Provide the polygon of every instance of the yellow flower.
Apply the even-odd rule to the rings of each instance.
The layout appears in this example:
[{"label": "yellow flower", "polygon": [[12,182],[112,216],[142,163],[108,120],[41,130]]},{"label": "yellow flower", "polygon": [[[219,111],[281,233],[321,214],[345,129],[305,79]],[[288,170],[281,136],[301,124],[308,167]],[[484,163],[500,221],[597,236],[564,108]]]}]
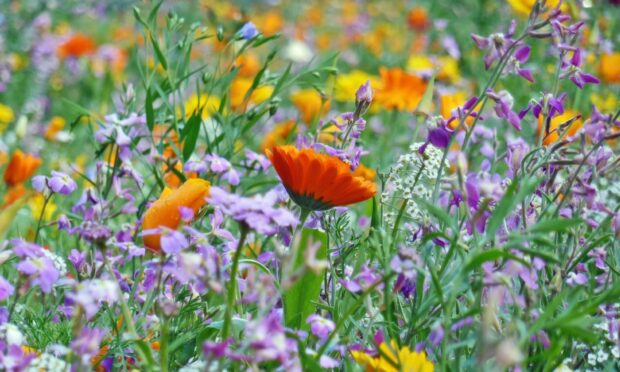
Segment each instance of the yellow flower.
[{"label": "yellow flower", "polygon": [[447,80],[451,82],[454,82],[460,79],[460,74],[459,65],[457,60],[449,56],[443,56],[438,58],[440,68],[438,73],[437,78],[441,80]]},{"label": "yellow flower", "polygon": [[329,110],[330,104],[329,100],[324,99],[319,92],[311,88],[307,88],[296,92],[291,95],[290,99],[300,112],[302,120],[307,124],[311,123],[319,116],[326,113]]},{"label": "yellow flower", "polygon": [[8,106],[1,103],[0,104],[0,133],[4,132],[9,124],[14,120],[14,113],[12,109]]},{"label": "yellow flower", "polygon": [[[32,218],[36,221],[40,218],[45,200],[43,194],[38,193],[30,199],[30,207],[32,214]],[[42,220],[46,222],[52,220],[55,212],[57,208],[54,202],[50,199],[45,209]]]},{"label": "yellow flower", "polygon": [[606,96],[600,95],[596,93],[592,93],[590,97],[591,102],[595,105],[600,112],[605,113],[609,113],[614,111],[620,104],[620,102],[616,96],[612,93],[608,93]]},{"label": "yellow flower", "polygon": [[255,89],[247,100],[245,96],[251,87],[254,79],[252,78],[242,78],[240,77],[233,80],[230,87],[230,105],[233,110],[245,110],[249,102],[250,103],[259,104],[267,100],[272,95],[274,87],[270,86],[260,86]]},{"label": "yellow flower", "polygon": [[406,346],[399,349],[396,343],[392,341],[390,346],[384,342],[379,346],[380,352],[378,356],[372,356],[366,353],[359,351],[351,351],[352,355],[356,362],[365,368],[365,372],[397,372],[401,371],[412,372],[430,372],[434,371],[434,365],[426,357],[425,352],[416,352],[411,350]]},{"label": "yellow flower", "polygon": [[380,83],[379,78],[360,70],[354,70],[349,73],[338,75],[335,80],[334,89],[334,100],[342,102],[354,102],[355,100],[356,92],[360,86],[369,81],[370,81],[372,89],[377,89]]},{"label": "yellow flower", "polygon": [[[518,13],[524,15],[529,15],[533,7],[537,0],[507,0],[510,6]],[[547,8],[552,9],[556,7],[559,4],[560,0],[547,0],[546,5]],[[560,9],[564,12],[568,11],[568,7],[565,2]]]},{"label": "yellow flower", "polygon": [[434,61],[429,57],[424,55],[412,55],[407,62],[407,69],[408,71],[418,75],[431,75],[436,68],[437,70],[437,79],[442,80],[446,80],[452,82],[457,81],[460,77],[460,73],[457,59],[447,56],[443,56]]},{"label": "yellow flower", "polygon": [[220,106],[221,101],[219,97],[213,96],[208,96],[205,94],[200,95],[200,97],[196,94],[194,94],[186,101],[185,106],[185,110],[186,116],[191,116],[195,112],[201,112],[202,116],[202,119],[206,119],[210,117],[213,113],[217,112]]}]

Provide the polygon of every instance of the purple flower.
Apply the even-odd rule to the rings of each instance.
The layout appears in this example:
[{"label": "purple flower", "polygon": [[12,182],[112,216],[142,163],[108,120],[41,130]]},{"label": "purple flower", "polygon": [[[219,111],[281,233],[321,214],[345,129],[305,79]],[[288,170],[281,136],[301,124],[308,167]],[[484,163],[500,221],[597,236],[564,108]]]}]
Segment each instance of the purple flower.
[{"label": "purple flower", "polygon": [[224,158],[214,154],[205,155],[205,159],[208,165],[211,172],[222,175],[222,178],[230,184],[234,186],[238,185],[240,180],[238,172],[234,169],[229,161]]},{"label": "purple flower", "polygon": [[52,177],[48,180],[48,184],[49,188],[53,191],[64,195],[68,195],[77,189],[77,183],[66,174],[61,172],[52,171]]},{"label": "purple flower", "polygon": [[16,266],[17,270],[28,276],[32,285],[39,285],[44,293],[49,293],[53,290],[53,285],[57,282],[61,275],[52,258],[52,254],[44,250],[44,248],[35,244],[26,242],[20,239],[11,241],[13,248],[13,253],[22,259]]},{"label": "purple flower", "polygon": [[372,89],[370,85],[370,80],[367,80],[364,84],[360,86],[356,92],[356,105],[362,105],[362,104],[366,106],[370,105],[373,99],[373,93]]},{"label": "purple flower", "polygon": [[91,319],[99,310],[103,304],[111,305],[117,302],[119,298],[119,293],[117,284],[113,281],[109,280],[95,279],[79,282],[75,291],[75,292],[67,294],[67,298],[71,300],[83,309],[87,319]]},{"label": "purple flower", "polygon": [[569,78],[574,84],[580,88],[583,88],[587,83],[594,84],[599,84],[600,80],[594,76],[590,74],[586,73],[581,70],[582,59],[581,55],[581,51],[578,47],[573,50],[573,54],[569,62],[563,61],[562,64],[563,72],[560,76],[560,78]]},{"label": "purple flower", "polygon": [[514,43],[513,36],[516,29],[516,21],[513,19],[507,33],[495,33],[487,37],[480,36],[475,34],[470,34],[473,40],[479,48],[487,50],[487,53],[484,58],[485,69],[489,69],[492,64],[504,56],[504,55]]},{"label": "purple flower", "polygon": [[496,102],[494,109],[496,114],[498,118],[502,118],[508,121],[513,127],[519,131],[521,131],[520,119],[518,115],[512,111],[513,101],[512,95],[508,91],[504,90],[496,93],[491,88],[486,92],[489,98]]},{"label": "purple flower", "polygon": [[77,185],[75,181],[71,177],[64,173],[55,171],[52,171],[52,177],[41,176],[41,175],[33,177],[32,184],[34,189],[40,192],[42,192],[47,189],[51,190],[52,192],[59,193],[64,195],[68,195],[77,189]]},{"label": "purple flower", "polygon": [[251,22],[246,22],[237,33],[241,39],[249,40],[252,39],[258,35],[259,33],[255,25]]},{"label": "purple flower", "polygon": [[316,314],[313,314],[308,317],[307,321],[310,325],[310,329],[311,333],[318,337],[319,339],[324,340],[335,330],[335,323],[331,320],[322,317]]},{"label": "purple flower", "polygon": [[272,190],[264,195],[257,194],[251,197],[244,197],[230,193],[218,187],[211,187],[209,203],[215,207],[220,208],[224,214],[228,215],[237,221],[242,222],[258,232],[267,235],[273,235],[277,233],[280,228],[288,228],[296,226],[299,221],[287,208],[278,208],[274,206],[278,199],[277,193]]},{"label": "purple flower", "polygon": [[161,247],[164,252],[168,254],[176,254],[180,252],[189,246],[189,244],[186,238],[181,232],[167,228],[163,228],[161,232]]},{"label": "purple flower", "polygon": [[429,341],[433,347],[436,347],[441,343],[443,339],[445,334],[444,330],[442,326],[438,324],[432,329],[430,334],[429,335]]},{"label": "purple flower", "polygon": [[99,353],[101,343],[106,333],[106,330],[95,328],[89,329],[91,328],[84,327],[81,331],[80,335],[71,342],[71,348],[79,360],[80,365],[90,367],[91,358]]},{"label": "purple flower", "polygon": [[14,288],[4,277],[0,276],[0,301],[3,301],[10,297],[14,292]]}]

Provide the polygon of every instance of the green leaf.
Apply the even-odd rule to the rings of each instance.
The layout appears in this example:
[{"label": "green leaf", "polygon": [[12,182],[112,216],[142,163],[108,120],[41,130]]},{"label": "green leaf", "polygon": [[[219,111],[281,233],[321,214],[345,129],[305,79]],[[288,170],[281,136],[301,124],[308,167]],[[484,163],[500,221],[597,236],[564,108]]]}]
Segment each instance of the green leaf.
[{"label": "green leaf", "polygon": [[430,213],[440,221],[445,226],[453,228],[453,230],[457,230],[454,225],[454,221],[452,217],[444,210],[436,205],[431,203],[426,200],[416,197],[412,199],[419,205],[424,207]]},{"label": "green leaf", "polygon": [[200,130],[201,124],[201,115],[199,112],[195,112],[186,123],[182,131],[181,136],[184,140],[183,155],[184,161],[187,161],[195,149]]},{"label": "green leaf", "polygon": [[465,272],[479,267],[484,263],[489,261],[493,261],[501,258],[506,259],[514,260],[524,264],[529,267],[529,263],[521,258],[515,255],[505,251],[497,249],[490,249],[477,254],[469,260],[465,266]]},{"label": "green leaf", "polygon": [[425,116],[430,116],[432,108],[434,88],[435,75],[434,73],[429,81],[426,89],[415,111],[416,113],[421,114]]},{"label": "green leaf", "polygon": [[[283,298],[285,325],[293,329],[307,330],[309,325],[306,323],[306,319],[314,312],[319,295],[323,278],[323,272],[318,273],[306,270],[299,280],[283,293]],[[305,259],[303,251],[308,248],[310,244],[320,243],[321,245],[317,252],[316,258],[320,260],[326,259],[327,255],[327,237],[325,233],[317,230],[304,229],[299,240],[294,245],[294,252],[297,252],[294,264],[293,273],[301,268],[304,264]]]},{"label": "green leaf", "polygon": [[152,131],[154,127],[154,119],[153,98],[153,94],[149,88],[146,93],[145,111],[146,115],[146,119],[148,128]]},{"label": "green leaf", "polygon": [[541,221],[534,225],[529,228],[529,231],[533,233],[538,233],[561,232],[566,231],[573,227],[574,227],[584,222],[580,219],[569,219],[559,218],[557,219],[550,219]]},{"label": "green leaf", "polygon": [[[541,181],[537,178],[527,178],[520,182],[514,181],[508,188],[505,194],[496,207],[487,224],[486,231],[487,239],[494,239],[497,231],[503,223],[508,215],[513,212],[518,204],[528,196],[532,194]],[[516,189],[521,186],[518,191]]]},{"label": "green leaf", "polygon": [[161,49],[159,44],[154,37],[152,33],[149,33],[150,39],[152,43],[154,50],[154,51],[159,62],[166,71],[168,69],[167,65],[168,66],[166,58]]}]

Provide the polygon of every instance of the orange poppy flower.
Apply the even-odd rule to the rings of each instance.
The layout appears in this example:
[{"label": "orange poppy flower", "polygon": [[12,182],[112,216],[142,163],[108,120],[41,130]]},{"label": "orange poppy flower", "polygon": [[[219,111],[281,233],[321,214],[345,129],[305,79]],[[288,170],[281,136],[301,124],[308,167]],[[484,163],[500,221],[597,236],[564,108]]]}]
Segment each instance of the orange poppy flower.
[{"label": "orange poppy flower", "polygon": [[292,200],[303,208],[311,210],[325,210],[333,207],[354,204],[368,199],[374,196],[376,192],[376,185],[360,177],[355,177],[347,164],[335,157],[319,153],[309,148],[299,150],[291,145],[272,148],[267,154],[287,191]]},{"label": "orange poppy flower", "polygon": [[88,55],[94,53],[96,49],[96,45],[94,40],[90,37],[81,33],[77,33],[74,35],[65,42],[59,46],[58,51],[59,56],[64,58],[67,57],[73,57],[77,58]]},{"label": "orange poppy flower", "polygon": [[427,84],[423,79],[415,75],[409,74],[399,68],[395,68],[389,69],[385,68],[381,68],[380,73],[382,81],[382,85],[375,91],[375,101],[385,108],[390,110],[407,111],[413,111],[417,106],[426,90]]},{"label": "orange poppy flower", "polygon": [[[563,114],[555,116],[551,120],[549,128],[549,134],[543,138],[543,145],[547,146],[560,140],[560,133],[563,133],[561,140],[562,139],[576,135],[578,131],[582,128],[583,124],[582,120],[578,119],[572,122],[568,128],[560,128],[562,124],[566,123],[579,115],[577,112],[570,110],[566,110]],[[537,137],[539,137],[545,130],[545,120],[542,114],[538,118]]]},{"label": "orange poppy flower", "polygon": [[[210,191],[210,183],[205,180],[196,178],[188,180],[176,190],[165,189],[158,200],[153,203],[149,209],[145,213],[142,226],[143,230],[155,229],[161,227],[167,227],[175,230],[179,225],[181,221],[181,217],[179,207],[184,207],[191,208],[196,213],[205,203]],[[151,234],[143,237],[144,245],[152,251],[157,252],[161,251],[160,234]]]},{"label": "orange poppy flower", "polygon": [[30,154],[25,154],[19,149],[14,152],[10,162],[5,171],[4,176],[5,181],[9,186],[13,186],[30,178],[43,161],[39,158]]}]

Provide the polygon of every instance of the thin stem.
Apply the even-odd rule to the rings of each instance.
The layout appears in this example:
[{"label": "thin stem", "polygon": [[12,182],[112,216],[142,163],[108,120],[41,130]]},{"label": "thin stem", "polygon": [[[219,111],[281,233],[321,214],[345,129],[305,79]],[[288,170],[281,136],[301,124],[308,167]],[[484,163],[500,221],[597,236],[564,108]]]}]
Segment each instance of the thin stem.
[{"label": "thin stem", "polygon": [[222,332],[222,340],[226,340],[230,333],[231,323],[232,325],[233,308],[235,303],[237,287],[237,280],[236,280],[241,253],[248,231],[248,227],[242,223],[240,223],[240,235],[237,246],[234,253],[231,271],[228,284],[227,295],[227,302],[225,312],[225,317]]},{"label": "thin stem", "polygon": [[45,197],[44,203],[41,210],[38,221],[34,239],[34,243],[37,244],[43,218],[46,208],[53,194],[53,192],[49,192],[51,193]]}]

